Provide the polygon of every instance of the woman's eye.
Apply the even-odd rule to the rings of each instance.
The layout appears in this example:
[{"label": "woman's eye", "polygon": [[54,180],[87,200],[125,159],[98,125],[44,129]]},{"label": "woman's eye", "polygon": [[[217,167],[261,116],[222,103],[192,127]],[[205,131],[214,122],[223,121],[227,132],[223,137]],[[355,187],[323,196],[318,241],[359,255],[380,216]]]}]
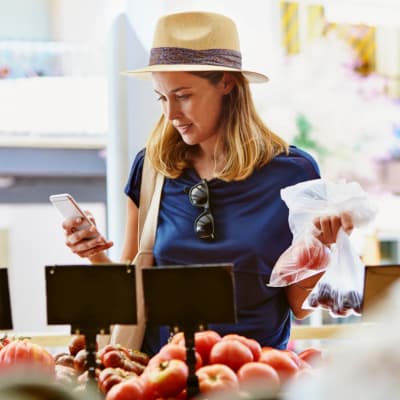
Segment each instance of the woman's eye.
[{"label": "woman's eye", "polygon": [[184,100],[189,98],[190,96],[189,94],[186,94],[182,95],[178,95],[175,97],[179,100]]},{"label": "woman's eye", "polygon": [[157,101],[165,101],[166,98],[163,96],[159,96],[157,99]]}]

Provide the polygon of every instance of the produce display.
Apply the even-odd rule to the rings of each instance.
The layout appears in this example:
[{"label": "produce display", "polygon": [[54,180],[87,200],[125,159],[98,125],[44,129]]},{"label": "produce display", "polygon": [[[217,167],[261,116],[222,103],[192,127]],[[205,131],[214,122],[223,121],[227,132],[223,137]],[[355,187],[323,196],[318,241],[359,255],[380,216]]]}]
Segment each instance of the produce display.
[{"label": "produce display", "polygon": [[[271,347],[261,347],[257,341],[235,334],[229,334],[221,337],[217,332],[209,330],[195,333],[195,354],[196,358],[195,371],[198,381],[201,396],[211,396],[216,393],[232,391],[246,395],[256,390],[271,394],[280,392],[285,384],[306,374],[312,374],[320,364],[322,357],[321,349],[309,348],[299,353],[289,350],[278,350]],[[109,344],[96,352],[96,366],[95,373],[98,390],[104,395],[105,400],[156,400],[187,399],[186,391],[189,369],[186,363],[186,353],[185,340],[182,333],[177,333],[171,339],[159,352],[151,358],[142,352],[117,345]],[[84,390],[89,378],[88,374],[87,355],[84,336],[76,335],[71,338],[67,352],[53,356],[45,348],[34,343],[27,339],[12,339],[5,337],[0,341],[0,372],[14,368],[31,368],[42,373],[50,375],[56,382],[73,390]]]},{"label": "produce display", "polygon": [[[313,375],[322,360],[321,350],[309,348],[299,353],[289,350],[278,350],[271,347],[261,347],[257,341],[235,334],[229,334],[222,337],[214,331],[209,330],[195,333],[195,354],[196,358],[195,373],[198,379],[200,394],[204,398],[223,392],[250,394],[255,390],[267,393],[279,393],[287,383],[304,375]],[[146,400],[187,399],[186,390],[189,371],[186,361],[185,339],[182,333],[177,333],[171,339],[157,354],[150,358],[144,353],[117,345],[107,345],[96,352],[96,383],[99,391],[104,394],[105,400]],[[76,335],[71,338],[67,352],[53,356],[44,348],[26,339],[11,340],[5,337],[0,343],[0,371],[14,367],[33,368],[51,376],[58,383],[74,390],[84,390],[89,378],[84,336]]]}]

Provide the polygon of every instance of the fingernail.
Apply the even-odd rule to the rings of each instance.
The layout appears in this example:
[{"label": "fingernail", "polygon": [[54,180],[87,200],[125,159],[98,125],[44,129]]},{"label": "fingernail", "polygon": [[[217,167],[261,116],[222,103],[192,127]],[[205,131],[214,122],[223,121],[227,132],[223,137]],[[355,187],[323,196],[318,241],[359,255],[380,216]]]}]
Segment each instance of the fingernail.
[{"label": "fingernail", "polygon": [[81,218],[79,217],[78,218],[77,217],[75,221],[77,222],[75,223],[81,223]]}]

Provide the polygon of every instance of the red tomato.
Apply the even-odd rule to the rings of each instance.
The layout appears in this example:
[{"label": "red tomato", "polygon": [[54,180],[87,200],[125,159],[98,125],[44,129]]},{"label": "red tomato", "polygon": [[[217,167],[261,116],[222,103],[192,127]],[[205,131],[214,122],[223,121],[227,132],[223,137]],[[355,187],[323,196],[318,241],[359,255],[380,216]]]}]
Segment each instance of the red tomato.
[{"label": "red tomato", "polygon": [[206,393],[222,391],[237,391],[239,388],[239,384],[238,379],[236,375],[228,366],[221,364],[216,364],[212,365],[208,365],[201,368],[196,372],[199,381],[199,385],[200,393]]},{"label": "red tomato", "polygon": [[164,360],[160,357],[159,353],[158,353],[151,358],[150,358],[149,362],[144,372],[145,374],[147,367],[151,367],[156,366],[162,362],[162,361],[166,361],[168,360]]},{"label": "red tomato", "polygon": [[[165,345],[160,349],[159,353],[150,360],[148,364],[152,365],[158,364],[163,361],[173,360],[171,359],[186,361],[186,348],[176,344],[168,343],[170,344]],[[195,368],[196,370],[202,366],[202,360],[200,355],[196,352],[195,354],[196,358],[196,364]]]},{"label": "red tomato", "polygon": [[209,363],[209,358],[211,350],[215,344],[221,340],[221,336],[216,332],[211,330],[203,331],[195,333],[195,344],[196,350],[200,355],[203,361],[204,366]]},{"label": "red tomato", "polygon": [[287,352],[275,349],[271,350],[263,351],[260,357],[259,361],[267,364],[271,366],[278,372],[280,379],[282,383],[286,381],[300,369],[296,363]]},{"label": "red tomato", "polygon": [[126,380],[136,376],[137,375],[129,371],[126,371],[121,368],[113,368],[109,367],[102,370],[99,374],[97,378],[97,383],[100,390],[105,394],[110,391],[112,387]]},{"label": "red tomato", "polygon": [[284,272],[279,278],[279,279],[282,283],[282,285],[288,286],[295,282],[296,274],[296,273],[287,274],[287,272]]},{"label": "red tomato", "polygon": [[253,361],[253,355],[250,349],[245,345],[237,340],[229,339],[225,339],[227,340],[222,340],[214,345],[210,353],[210,364],[224,364],[231,368],[232,370],[236,371],[245,363]]},{"label": "red tomato", "polygon": [[280,350],[289,356],[295,363],[298,367],[300,369],[305,368],[309,368],[309,365],[302,360],[298,355],[298,354],[291,350],[287,349],[285,350]]},{"label": "red tomato", "polygon": [[143,400],[143,388],[139,377],[132,377],[123,381],[113,386],[107,394],[105,399],[108,400]]},{"label": "red tomato", "polygon": [[251,351],[253,355],[253,360],[257,362],[261,354],[262,348],[261,346],[256,340],[252,339],[236,334],[228,334],[224,336],[223,336],[222,340],[224,340],[231,339],[240,341],[240,342],[248,347]]},{"label": "red tomato", "polygon": [[107,344],[107,345],[103,347],[100,351],[97,352],[97,356],[103,361],[103,359],[106,355],[107,353],[115,351],[120,352],[122,357],[131,359],[131,355],[133,351],[122,346],[118,344]]},{"label": "red tomato", "polygon": [[86,344],[85,337],[84,335],[73,335],[69,342],[68,347],[70,354],[74,356],[81,350],[86,348]]},{"label": "red tomato", "polygon": [[250,362],[242,366],[237,373],[238,378],[239,382],[241,388],[246,390],[253,389],[267,390],[270,392],[275,392],[279,389],[280,385],[280,380],[279,375],[275,369],[269,365],[261,362]]},{"label": "red tomato", "polygon": [[[209,363],[209,355],[212,348],[215,344],[221,340],[221,336],[217,332],[210,330],[195,332],[195,346],[196,350],[200,355],[204,366]],[[173,336],[170,343],[179,345],[185,347],[185,341],[184,336],[182,332],[179,332]]]},{"label": "red tomato", "polygon": [[169,339],[169,344],[175,344],[180,345],[184,347],[185,345],[184,335],[183,332],[178,332],[172,336],[173,337]]},{"label": "red tomato", "polygon": [[11,342],[10,338],[6,336],[3,336],[0,340],[0,341],[3,346],[3,347],[7,345]]},{"label": "red tomato", "polygon": [[299,248],[297,255],[297,263],[299,267],[303,268],[320,270],[325,268],[329,261],[330,257],[328,249],[316,238],[311,241],[307,246],[303,243],[298,244]]},{"label": "red tomato", "polygon": [[0,350],[0,368],[11,367],[26,367],[38,369],[41,371],[54,373],[55,369],[55,362],[53,356],[44,348],[26,339],[22,340],[16,340],[11,342]]},{"label": "red tomato", "polygon": [[157,365],[148,365],[145,371],[141,376],[141,378],[143,385],[143,394],[146,399],[154,399],[158,397],[166,398],[170,397],[174,397],[180,394],[186,387],[188,375],[188,368],[185,362],[181,360],[169,360],[167,361],[163,361]]},{"label": "red tomato", "polygon": [[321,364],[322,360],[322,352],[320,349],[314,348],[307,348],[298,354],[299,358],[307,363],[312,366],[318,366]]},{"label": "red tomato", "polygon": [[274,350],[275,350],[275,348],[270,346],[263,346],[262,349],[262,353],[267,351]]},{"label": "red tomato", "polygon": [[67,385],[71,385],[76,384],[77,373],[73,367],[70,367],[62,365],[57,364],[56,366],[55,364],[55,381],[58,383],[66,384]]},{"label": "red tomato", "polygon": [[[164,398],[162,398],[160,397],[155,400],[187,400],[187,394],[186,389],[183,391],[178,395],[174,397]],[[146,400],[148,399],[143,399]]]},{"label": "red tomato", "polygon": [[88,368],[87,365],[87,356],[88,352],[84,349],[80,350],[74,357],[74,367],[79,373],[83,373]]}]

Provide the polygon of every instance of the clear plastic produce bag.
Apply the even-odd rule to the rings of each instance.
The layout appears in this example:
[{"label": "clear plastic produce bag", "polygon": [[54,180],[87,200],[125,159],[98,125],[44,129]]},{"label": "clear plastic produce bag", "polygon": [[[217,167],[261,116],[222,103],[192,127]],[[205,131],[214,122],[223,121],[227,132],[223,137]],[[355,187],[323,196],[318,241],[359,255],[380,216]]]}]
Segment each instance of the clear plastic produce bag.
[{"label": "clear plastic produce bag", "polygon": [[324,245],[311,233],[305,233],[299,238],[293,241],[291,246],[281,255],[274,267],[268,286],[286,286],[302,280],[315,274],[325,270],[330,260],[330,251],[328,247]]},{"label": "clear plastic produce bag", "polygon": [[268,286],[287,286],[307,278],[327,269],[331,256],[329,248],[321,243],[316,237],[318,233],[313,222],[317,217],[338,215],[345,212],[352,216],[354,227],[359,227],[370,222],[376,213],[376,207],[369,199],[359,184],[355,182],[348,183],[344,182],[334,183],[320,179],[315,179],[290,186],[281,190],[281,196],[289,210],[289,226],[293,235],[292,244],[278,259],[273,269]]},{"label": "clear plastic produce bag", "polygon": [[303,309],[314,309],[319,308],[328,309],[332,317],[345,317],[352,314],[357,315],[361,315],[362,298],[365,268],[359,256],[355,251],[348,236],[341,228],[338,233],[336,243],[332,245],[332,250],[330,262],[325,273],[303,303]]}]

